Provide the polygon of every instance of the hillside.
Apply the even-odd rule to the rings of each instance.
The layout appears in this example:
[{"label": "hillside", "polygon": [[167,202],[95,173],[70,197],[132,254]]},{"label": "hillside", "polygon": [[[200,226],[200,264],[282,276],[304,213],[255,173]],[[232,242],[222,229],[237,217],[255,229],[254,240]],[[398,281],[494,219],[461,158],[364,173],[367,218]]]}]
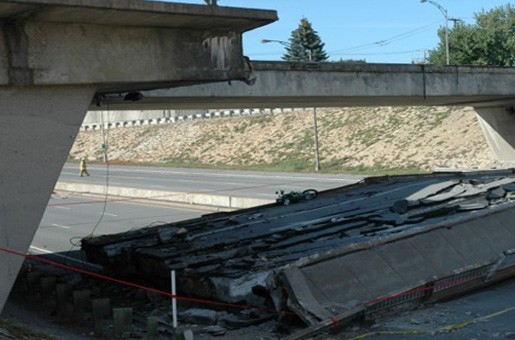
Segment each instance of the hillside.
[{"label": "hillside", "polygon": [[[322,170],[330,172],[391,172],[395,170],[409,171],[430,170],[436,167],[489,167],[494,163],[472,108],[468,107],[377,107],[373,108],[332,108],[318,109],[319,145]],[[312,110],[273,115],[252,116],[196,121],[190,121],[172,124],[112,129],[107,132],[108,155],[111,162],[148,163],[175,166],[201,166],[290,171],[314,171],[314,140]],[[84,156],[91,160],[102,160],[102,137],[100,131],[86,131],[80,133],[71,152],[71,158],[77,159]]]}]

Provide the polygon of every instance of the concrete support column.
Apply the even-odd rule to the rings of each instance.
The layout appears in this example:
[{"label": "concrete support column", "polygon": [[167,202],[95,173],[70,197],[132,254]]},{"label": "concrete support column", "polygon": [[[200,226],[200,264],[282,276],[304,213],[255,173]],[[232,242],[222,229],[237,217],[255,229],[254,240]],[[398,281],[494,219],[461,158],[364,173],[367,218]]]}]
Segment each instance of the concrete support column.
[{"label": "concrete support column", "polygon": [[[0,87],[0,153],[1,157],[0,176],[0,247],[14,250],[23,253],[27,251],[36,231],[58,177],[71,148],[95,91],[93,86],[35,86],[33,87]],[[2,271],[0,278],[0,312],[3,307],[22,264],[23,258],[0,251],[0,267]]]},{"label": "concrete support column", "polygon": [[491,150],[499,164],[504,167],[511,167],[515,166],[515,113],[513,107],[487,107],[483,108],[475,108],[480,125]]}]

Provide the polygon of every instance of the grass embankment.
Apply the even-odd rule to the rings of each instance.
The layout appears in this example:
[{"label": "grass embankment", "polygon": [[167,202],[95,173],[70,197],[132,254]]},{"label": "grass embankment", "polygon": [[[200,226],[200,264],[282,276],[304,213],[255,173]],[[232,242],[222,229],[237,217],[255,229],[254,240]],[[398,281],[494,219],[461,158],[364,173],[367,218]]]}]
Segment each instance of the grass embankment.
[{"label": "grass embankment", "polygon": [[[180,159],[170,160],[163,163],[129,163],[133,165],[158,166],[184,168],[195,168],[218,169],[254,171],[275,172],[310,173],[315,172],[315,162],[309,163],[302,159],[291,159],[263,164],[236,165],[220,164],[206,164],[202,162]],[[331,162],[327,163],[321,163],[319,173],[332,174],[376,175],[421,174],[430,172],[417,167],[409,168],[392,168],[370,167],[361,166],[353,167],[341,167],[337,162]]]},{"label": "grass embankment", "polygon": [[[319,109],[318,126],[320,165],[321,173],[371,174],[405,174],[426,173],[437,167],[483,167],[492,162],[487,145],[471,108],[425,107],[381,107],[377,108],[335,108]],[[145,126],[108,130],[107,135],[109,148],[108,152],[111,163],[179,167],[291,172],[315,172],[315,148],[312,110],[273,115],[251,116],[188,122],[157,126]],[[102,161],[102,137],[99,131],[80,132],[70,156],[76,159],[85,156],[91,160]]]}]

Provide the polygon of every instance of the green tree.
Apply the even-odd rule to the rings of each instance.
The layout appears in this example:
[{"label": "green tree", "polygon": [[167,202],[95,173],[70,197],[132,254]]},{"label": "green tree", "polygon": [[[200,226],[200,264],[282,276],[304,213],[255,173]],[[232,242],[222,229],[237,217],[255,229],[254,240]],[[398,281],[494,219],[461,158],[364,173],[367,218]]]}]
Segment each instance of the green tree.
[{"label": "green tree", "polygon": [[[474,15],[475,23],[471,25],[458,22],[453,28],[449,30],[449,52],[451,64],[462,65],[484,65],[507,66],[515,66],[515,8],[509,4],[491,10],[487,12],[484,10]],[[429,61],[434,64],[445,64],[445,29],[441,28],[438,33],[440,38],[440,44],[434,49],[429,51]]]},{"label": "green tree", "polygon": [[282,57],[284,61],[307,62],[311,61],[316,62],[325,61],[329,58],[324,50],[324,44],[316,31],[312,27],[311,23],[306,18],[302,18],[298,27],[298,28],[292,31],[289,41],[290,45],[286,49],[287,52]]},{"label": "green tree", "polygon": [[339,63],[356,64],[365,64],[367,63],[365,59],[346,59],[340,58],[340,60],[333,62]]}]

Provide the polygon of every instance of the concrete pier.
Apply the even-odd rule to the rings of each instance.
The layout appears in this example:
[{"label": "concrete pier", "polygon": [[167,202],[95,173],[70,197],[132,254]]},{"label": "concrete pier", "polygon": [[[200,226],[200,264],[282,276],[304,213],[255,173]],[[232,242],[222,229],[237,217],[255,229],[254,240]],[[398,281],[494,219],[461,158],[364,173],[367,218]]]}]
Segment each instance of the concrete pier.
[{"label": "concrete pier", "polygon": [[514,106],[501,106],[499,107],[480,107],[476,108],[477,117],[491,151],[494,155],[500,166],[507,167],[515,167],[515,111]]},{"label": "concrete pier", "polygon": [[[43,214],[62,167],[68,155],[88,106],[95,91],[94,86],[61,86],[57,87],[36,87],[30,88],[8,87],[0,87],[0,152],[3,164],[0,170],[0,247],[22,251],[26,251],[29,247]],[[0,266],[2,270],[0,277],[0,308],[4,304],[24,258],[2,253],[0,257]]]}]

